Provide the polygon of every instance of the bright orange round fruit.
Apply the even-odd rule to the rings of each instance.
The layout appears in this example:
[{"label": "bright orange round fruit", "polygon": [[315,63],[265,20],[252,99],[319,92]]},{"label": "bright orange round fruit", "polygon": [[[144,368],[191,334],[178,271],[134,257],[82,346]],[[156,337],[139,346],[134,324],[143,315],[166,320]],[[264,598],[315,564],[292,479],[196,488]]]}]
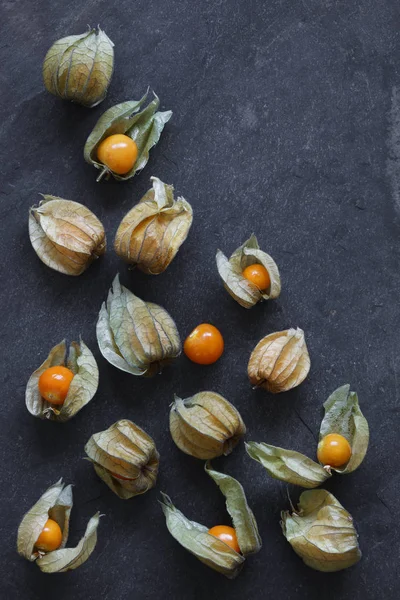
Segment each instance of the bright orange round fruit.
[{"label": "bright orange round fruit", "polygon": [[62,540],[62,532],[60,527],[57,522],[51,519],[48,519],[42,531],[37,540],[35,545],[37,549],[46,552],[50,552],[55,550],[59,548],[61,544]]},{"label": "bright orange round fruit", "polygon": [[258,287],[260,291],[264,291],[268,289],[271,283],[269,274],[267,269],[263,265],[259,264],[252,264],[245,268],[242,273],[243,276]]},{"label": "bright orange round fruit", "polygon": [[55,366],[47,369],[40,376],[38,385],[41,396],[50,403],[56,405],[62,405],[64,402],[68,393],[71,382],[75,374],[69,369],[63,366]]},{"label": "bright orange round fruit", "polygon": [[224,340],[219,330],[211,324],[204,323],[197,326],[186,339],[184,343],[184,352],[191,361],[198,364],[207,365],[216,362],[222,355],[224,348]]},{"label": "bright orange round fruit", "polygon": [[238,553],[240,553],[240,549],[237,538],[236,532],[234,528],[229,526],[219,525],[220,526],[215,526],[209,529],[208,533],[221,540],[222,541]]},{"label": "bright orange round fruit", "polygon": [[99,145],[97,149],[97,157],[99,161],[105,165],[112,171],[117,174],[122,175],[128,173],[134,165],[138,156],[138,148],[136,142],[129,137],[123,134],[114,134],[104,139]]},{"label": "bright orange round fruit", "polygon": [[346,438],[339,434],[328,434],[318,443],[317,456],[319,462],[325,466],[340,467],[346,464],[350,459],[352,452],[350,444]]}]

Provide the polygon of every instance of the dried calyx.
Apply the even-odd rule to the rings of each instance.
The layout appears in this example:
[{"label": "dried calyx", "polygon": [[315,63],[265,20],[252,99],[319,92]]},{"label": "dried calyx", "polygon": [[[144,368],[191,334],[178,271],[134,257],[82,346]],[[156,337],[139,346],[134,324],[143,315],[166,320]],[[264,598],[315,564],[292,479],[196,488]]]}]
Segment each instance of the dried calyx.
[{"label": "dried calyx", "polygon": [[173,440],[180,449],[187,454],[205,460],[229,454],[244,435],[246,431],[244,423],[237,409],[228,401],[216,392],[207,391],[198,393],[191,397],[184,400],[176,397],[171,407],[170,414],[170,429]]},{"label": "dried calyx", "polygon": [[232,477],[214,470],[208,462],[205,467],[206,472],[216,483],[225,497],[227,510],[231,518],[236,532],[240,553],[209,533],[209,528],[194,521],[187,519],[182,512],[175,508],[168,496],[163,494],[162,508],[166,519],[167,528],[173,537],[186,549],[202,562],[211,568],[231,579],[237,576],[243,566],[246,557],[250,554],[258,552],[262,545],[254,515],[248,505],[244,490],[240,483]]},{"label": "dried calyx", "polygon": [[99,26],[97,30],[91,28],[84,34],[65,37],[55,42],[46,54],[43,65],[43,78],[46,89],[51,93],[64,99],[89,107],[97,106],[106,96],[113,72],[114,56],[113,43]]},{"label": "dried calyx", "polygon": [[281,512],[281,524],[284,535],[295,551],[303,560],[306,565],[316,570],[326,572],[334,572],[348,568],[356,564],[361,559],[361,553],[358,543],[358,536],[351,516],[333,495],[325,490],[312,490],[301,493],[298,510]]},{"label": "dried calyx", "polygon": [[[30,561],[34,561],[43,572],[50,573],[64,572],[75,569],[85,562],[94,550],[97,540],[97,530],[100,514],[96,513],[89,521],[84,535],[76,547],[72,548],[65,548],[68,540],[70,515],[73,505],[72,486],[64,484],[61,479],[46,490],[36,503],[24,516],[18,530],[17,541],[17,549],[19,554]],[[49,552],[43,552],[35,546],[49,518],[55,521],[61,530],[61,543],[57,549]]]},{"label": "dried calyx", "polygon": [[120,284],[118,275],[116,276],[106,302],[102,306],[97,324],[97,338],[100,350],[104,357],[116,367],[134,375],[149,377],[161,372],[162,368],[179,355],[181,351],[181,344],[179,334],[173,320],[166,310],[155,304],[141,300],[126,288]]},{"label": "dried calyx", "polygon": [[314,488],[319,486],[331,476],[333,470],[340,474],[352,473],[363,461],[368,447],[369,437],[369,431],[368,424],[359,407],[357,394],[350,391],[350,385],[345,385],[334,391],[324,404],[325,414],[320,429],[320,440],[331,434],[337,434],[347,440],[351,449],[350,459],[344,464],[338,467],[334,467],[328,464],[319,464],[301,453],[263,443],[250,442],[245,446],[248,454],[262,465],[271,476],[282,481],[308,488]]},{"label": "dried calyx", "polygon": [[43,199],[38,206],[30,208],[29,221],[29,233],[32,246],[41,260],[49,267],[64,274],[76,276],[84,272],[92,262],[104,253],[106,249],[106,241],[104,227],[97,217],[85,206],[76,202],[49,195],[43,195]]},{"label": "dried calyx", "polygon": [[[27,409],[33,416],[43,419],[48,419],[61,422],[67,421],[72,417],[92,399],[98,389],[99,374],[97,364],[92,353],[83,341],[77,342],[71,342],[68,354],[65,339],[51,349],[47,358],[38,369],[34,371],[28,382],[25,396]],[[39,390],[39,379],[46,370],[55,366],[67,366],[74,375],[65,400],[61,406],[54,406],[42,397]]]},{"label": "dried calyx", "polygon": [[251,384],[256,387],[262,387],[273,394],[287,391],[301,384],[307,376],[310,369],[310,360],[303,332],[300,328],[291,329],[270,334],[266,336],[257,344],[250,357],[248,365],[248,374]]},{"label": "dried calyx", "polygon": [[118,228],[114,244],[116,253],[124,260],[148,274],[158,274],[163,272],[172,261],[187,236],[192,223],[193,213],[190,205],[182,196],[175,200],[173,194],[173,187],[164,183],[156,177],[151,177],[153,187],[143,197],[138,204],[133,207],[123,219]]},{"label": "dried calyx", "polygon": [[[260,250],[256,236],[253,233],[250,238],[232,254],[229,260],[219,249],[217,253],[216,258],[218,271],[228,292],[240,305],[246,308],[250,308],[261,301],[277,298],[281,290],[281,282],[278,268],[274,260],[266,253]],[[252,265],[259,265],[267,271],[266,288],[262,289],[244,275],[245,270]]]},{"label": "dried calyx", "polygon": [[92,435],[85,447],[85,451],[97,474],[120,498],[127,499],[146,492],[155,486],[159,467],[159,454],[152,438],[144,431],[134,423],[124,418],[115,423],[106,430]]},{"label": "dried calyx", "polygon": [[[172,116],[172,111],[158,112],[159,98],[154,94],[154,99],[142,110],[148,95],[147,93],[138,101],[127,101],[110,108],[101,116],[87,140],[84,149],[84,159],[102,172],[97,178],[97,182],[104,176],[108,177],[112,175],[115,179],[122,181],[130,179],[148,163],[150,149],[158,142],[165,125]],[[136,161],[133,166],[127,173],[121,174],[114,172],[104,164],[99,161],[97,154],[97,150],[101,142],[114,134],[123,134],[133,139],[137,146],[138,154]]]}]

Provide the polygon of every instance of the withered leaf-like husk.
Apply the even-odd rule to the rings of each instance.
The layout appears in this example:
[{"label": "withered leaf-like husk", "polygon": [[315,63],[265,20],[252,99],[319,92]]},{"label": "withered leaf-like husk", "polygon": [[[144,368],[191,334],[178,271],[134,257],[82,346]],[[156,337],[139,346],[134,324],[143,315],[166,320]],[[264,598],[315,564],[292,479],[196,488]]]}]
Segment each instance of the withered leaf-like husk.
[{"label": "withered leaf-like husk", "polygon": [[105,97],[111,80],[113,71],[114,57],[113,43],[99,26],[97,30],[91,28],[84,34],[65,37],[55,42],[46,54],[43,65],[43,78],[46,89],[51,93],[64,99],[89,107],[97,106]]},{"label": "withered leaf-like husk", "polygon": [[[77,342],[71,342],[67,359],[67,349],[65,339],[57,345],[52,348],[47,358],[39,368],[35,370],[28,381],[25,397],[27,409],[34,416],[44,419],[48,419],[63,422],[68,420],[72,417],[92,399],[98,389],[99,374],[97,364],[92,353],[83,341]],[[59,365],[68,367],[74,374],[66,399],[61,406],[52,405],[41,397],[38,385],[40,377],[44,371],[53,366]]]},{"label": "withered leaf-like husk", "polygon": [[153,439],[144,431],[131,421],[124,419],[115,423],[106,430],[92,435],[85,447],[85,451],[93,465],[99,477],[122,499],[127,499],[146,492],[155,486],[158,472],[159,456]]},{"label": "withered leaf-like husk", "polygon": [[361,553],[358,543],[358,536],[351,516],[333,495],[325,490],[312,490],[301,493],[298,511],[291,513],[287,511],[281,514],[282,519],[281,524],[284,535],[295,551],[308,566],[319,571],[328,572],[343,570],[356,564],[361,559]]},{"label": "withered leaf-like husk", "polygon": [[310,369],[310,360],[303,331],[298,328],[278,332],[267,335],[259,342],[251,354],[248,366],[248,375],[252,385],[263,388],[272,393],[278,393],[287,391],[301,384],[306,377]]},{"label": "withered leaf-like husk", "polygon": [[330,477],[330,473],[320,465],[301,453],[263,443],[252,442],[246,443],[246,450],[250,457],[259,462],[266,470],[271,477],[291,484],[298,485],[305,488],[314,488],[319,486]]},{"label": "withered leaf-like husk", "polygon": [[43,199],[38,206],[30,208],[29,221],[29,230],[30,240],[35,251],[44,264],[51,268],[64,274],[77,276],[84,272],[92,262],[104,253],[106,249],[106,243],[105,232],[102,224],[96,216],[85,206],[76,202],[49,195],[43,195]]},{"label": "withered leaf-like husk", "polygon": [[[97,182],[105,175],[111,175],[121,182],[131,178],[148,163],[150,149],[158,142],[165,125],[172,116],[172,111],[157,112],[159,105],[159,98],[154,94],[154,100],[141,110],[147,98],[148,92],[138,101],[127,101],[110,108],[101,116],[87,140],[84,149],[84,159],[102,172],[97,178]],[[115,173],[98,161],[97,154],[98,146],[102,140],[114,134],[123,134],[129,136],[136,142],[138,149],[138,157],[133,167],[128,173],[121,175]]]},{"label": "withered leaf-like husk", "polygon": [[116,276],[106,302],[102,306],[97,324],[97,338],[100,350],[106,360],[118,368],[129,373],[136,375],[152,376],[161,371],[163,366],[169,363],[180,354],[181,350],[180,338],[175,323],[166,310],[156,304],[145,302],[136,296],[126,288],[120,284],[118,275]]},{"label": "withered leaf-like husk", "polygon": [[358,395],[354,392],[350,392],[350,385],[344,385],[333,392],[324,404],[325,411],[325,415],[320,428],[319,438],[320,442],[327,435],[333,433],[339,434],[347,439],[351,447],[352,453],[350,459],[347,464],[342,467],[329,467],[339,473],[344,474],[350,473],[359,467],[363,460],[367,451],[369,440],[369,427],[366,419],[361,412],[358,401]]},{"label": "withered leaf-like husk", "polygon": [[150,177],[154,187],[147,192],[137,205],[132,208],[123,219],[118,228],[114,244],[116,253],[124,260],[130,264],[134,265],[147,274],[158,274],[164,271],[168,267],[186,238],[192,223],[193,215],[191,206],[182,196],[175,200],[173,194],[173,187],[164,183],[156,177]]},{"label": "withered leaf-like husk", "polygon": [[206,460],[230,453],[247,431],[242,419],[236,408],[222,396],[214,392],[207,391],[198,393],[191,397],[184,400],[176,397],[170,411],[170,432],[175,443],[182,451],[195,457]]},{"label": "withered leaf-like husk", "polygon": [[[271,256],[259,249],[259,245],[256,237],[253,233],[250,238],[232,254],[229,260],[219,249],[217,253],[216,258],[218,271],[228,292],[240,305],[246,308],[250,308],[262,300],[276,299],[279,295],[281,290],[281,283],[279,270],[275,262]],[[266,268],[270,277],[270,285],[268,289],[261,291],[258,287],[243,276],[243,270],[253,264],[260,264]]]}]

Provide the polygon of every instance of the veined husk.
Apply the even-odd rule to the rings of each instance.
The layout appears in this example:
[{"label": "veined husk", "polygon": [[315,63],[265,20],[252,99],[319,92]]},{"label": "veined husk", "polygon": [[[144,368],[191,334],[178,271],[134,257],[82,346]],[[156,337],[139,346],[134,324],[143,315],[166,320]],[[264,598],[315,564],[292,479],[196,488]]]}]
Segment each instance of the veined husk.
[{"label": "veined husk", "polygon": [[[47,358],[39,368],[35,370],[28,381],[25,398],[28,411],[34,416],[43,419],[48,419],[61,422],[67,421],[72,417],[91,400],[97,391],[99,379],[99,373],[96,361],[92,353],[83,341],[77,342],[71,342],[68,354],[65,339],[51,349]],[[46,369],[58,365],[67,367],[75,374],[71,382],[67,396],[64,402],[61,406],[52,405],[40,396],[38,384],[40,376]]]},{"label": "veined husk", "polygon": [[340,474],[346,474],[354,471],[361,463],[366,453],[369,439],[369,431],[368,424],[359,407],[357,394],[350,391],[350,385],[345,385],[334,391],[324,404],[325,415],[321,424],[319,438],[320,439],[331,433],[337,433],[344,436],[349,442],[352,452],[350,459],[346,465],[336,468],[329,466],[323,466],[298,452],[277,447],[263,443],[250,442],[245,446],[249,455],[263,466],[271,476],[282,481],[308,488],[313,488],[317,487],[330,477],[333,470]]},{"label": "veined husk", "polygon": [[252,385],[263,388],[272,393],[278,393],[287,391],[301,384],[306,377],[310,369],[310,360],[303,332],[300,328],[292,329],[273,333],[266,336],[257,344],[250,357],[248,365],[248,375]]},{"label": "veined husk", "polygon": [[[108,178],[111,174],[116,180],[123,181],[131,178],[147,164],[150,150],[159,140],[164,127],[172,115],[172,111],[157,112],[159,105],[159,98],[154,94],[154,100],[141,110],[147,98],[148,92],[138,101],[127,101],[110,108],[101,116],[87,140],[84,149],[84,159],[102,172],[97,178],[98,182],[105,174]],[[124,134],[130,137],[136,142],[138,149],[138,158],[130,171],[123,175],[116,174],[103,164],[98,162],[97,153],[98,146],[102,140],[114,134]]]},{"label": "veined husk", "polygon": [[162,494],[163,501],[161,504],[166,520],[167,527],[172,536],[186,549],[206,565],[232,579],[237,576],[243,565],[246,556],[259,551],[262,545],[254,515],[248,505],[244,490],[240,483],[232,477],[212,469],[211,465],[207,462],[205,469],[212,479],[216,482],[226,499],[227,510],[231,517],[236,532],[241,554],[238,553],[223,542],[208,533],[209,528],[185,517],[182,512],[175,508],[167,495]]},{"label": "veined husk", "polygon": [[[64,572],[77,568],[86,561],[94,550],[97,540],[97,528],[101,514],[97,513],[89,520],[84,536],[75,548],[66,548],[69,530],[69,520],[73,504],[72,485],[65,486],[61,479],[46,490],[33,507],[25,514],[18,529],[17,542],[18,553],[29,561],[36,561],[36,563],[43,572],[50,573]],[[63,535],[60,548],[51,552],[45,553],[36,549],[35,544],[46,523],[49,518],[55,520],[61,528]]]},{"label": "veined husk", "polygon": [[192,223],[193,213],[191,206],[182,196],[175,200],[173,194],[173,186],[164,183],[156,177],[151,177],[153,188],[146,193],[137,205],[132,208],[122,220],[117,231],[114,245],[116,253],[124,260],[148,274],[160,274],[168,267],[186,238]]},{"label": "veined husk", "polygon": [[181,342],[175,323],[166,310],[155,304],[141,300],[121,284],[117,275],[108,294],[107,302],[102,304],[97,325],[97,338],[100,350],[106,360],[118,368],[134,375],[142,376],[152,376],[161,371],[163,366],[169,363],[181,353]]},{"label": "veined husk", "polygon": [[[159,454],[152,438],[144,431],[134,423],[124,418],[115,423],[106,430],[92,435],[85,447],[85,451],[99,477],[122,499],[127,499],[146,492],[155,486],[159,467]],[[116,475],[125,478],[120,479]]]},{"label": "veined husk", "polygon": [[351,516],[333,495],[325,490],[312,490],[301,493],[297,511],[285,511],[281,513],[281,524],[284,535],[295,551],[302,559],[306,565],[318,571],[331,572],[342,570],[352,566],[360,560],[361,552],[358,543],[358,535],[353,524],[353,520]]},{"label": "veined husk", "polygon": [[170,413],[170,431],[175,444],[185,453],[198,458],[206,460],[230,453],[247,431],[239,411],[232,404],[216,392],[207,391],[198,393],[184,400],[176,396],[171,408]]},{"label": "veined husk", "polygon": [[93,261],[106,252],[106,241],[104,227],[97,217],[85,206],[76,202],[49,195],[43,195],[43,199],[38,206],[30,208],[29,221],[29,234],[32,245],[39,258],[49,267],[64,274],[77,276],[84,272]]},{"label": "veined husk", "polygon": [[[250,238],[232,254],[229,260],[219,249],[216,255],[217,268],[226,289],[231,296],[242,306],[246,308],[250,308],[261,301],[277,298],[281,290],[281,282],[278,268],[271,256],[259,249],[259,245],[256,237],[253,233]],[[242,273],[244,269],[253,264],[260,264],[266,268],[270,277],[270,285],[267,290],[262,291],[254,284],[245,278]]]},{"label": "veined husk", "polygon": [[46,54],[43,65],[43,78],[46,89],[51,93],[64,99],[69,100],[88,107],[93,107],[99,104],[105,97],[112,77],[114,61],[114,44],[99,26],[97,30],[91,28],[84,34],[65,37],[55,42]]}]

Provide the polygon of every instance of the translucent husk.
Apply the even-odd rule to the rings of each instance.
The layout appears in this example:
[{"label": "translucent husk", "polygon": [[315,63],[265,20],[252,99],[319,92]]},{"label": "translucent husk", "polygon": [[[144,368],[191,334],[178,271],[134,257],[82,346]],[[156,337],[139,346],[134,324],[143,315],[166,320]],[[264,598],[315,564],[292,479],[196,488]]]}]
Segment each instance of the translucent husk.
[{"label": "translucent husk", "polygon": [[46,89],[51,93],[64,99],[89,107],[97,106],[106,96],[113,72],[114,56],[113,43],[99,26],[97,30],[91,28],[84,34],[65,37],[55,42],[46,54],[43,65],[43,78]]},{"label": "translucent husk", "polygon": [[175,323],[165,309],[155,304],[141,300],[126,288],[120,284],[118,275],[116,276],[106,302],[102,306],[97,324],[97,338],[100,350],[106,360],[118,368],[134,375],[143,376],[152,376],[161,371],[163,367],[179,355],[181,351],[181,342]]},{"label": "translucent husk", "polygon": [[[47,358],[39,368],[35,370],[28,381],[25,398],[28,411],[34,416],[43,419],[48,419],[61,422],[67,421],[71,418],[92,399],[98,389],[99,374],[97,364],[92,353],[83,341],[77,342],[71,342],[68,354],[65,339],[51,349]],[[66,399],[61,406],[52,405],[41,397],[38,385],[41,374],[52,366],[67,366],[74,374]]]},{"label": "translucent husk", "polygon": [[152,438],[133,422],[123,419],[115,423],[106,430],[92,435],[85,447],[85,451],[99,477],[122,499],[127,499],[146,492],[155,486],[159,467],[159,454]]},{"label": "translucent husk", "polygon": [[[229,260],[219,249],[216,255],[217,268],[226,289],[231,296],[242,306],[246,308],[250,308],[259,302],[265,300],[274,299],[279,296],[281,289],[281,283],[279,270],[275,262],[270,255],[260,250],[256,236],[253,233],[250,238],[232,254]],[[253,264],[260,264],[266,268],[270,277],[270,284],[267,290],[260,290],[255,284],[251,282],[243,276],[243,270]]]},{"label": "translucent husk", "polygon": [[30,208],[29,221],[29,234],[32,245],[39,258],[49,267],[64,274],[77,276],[84,272],[93,261],[106,252],[106,245],[105,231],[101,222],[86,206],[76,202],[49,195],[43,195],[43,199],[38,206]]},{"label": "translucent husk", "polygon": [[300,328],[295,329],[291,329],[270,334],[264,337],[257,345],[251,354],[248,366],[248,375],[252,385],[263,388],[272,393],[278,393],[287,391],[301,384],[307,376],[310,369],[310,360],[303,332]]},{"label": "translucent husk", "polygon": [[[87,560],[93,551],[97,541],[97,528],[101,514],[97,513],[90,519],[83,537],[75,548],[66,548],[69,531],[69,520],[73,504],[72,485],[65,486],[61,479],[46,490],[36,503],[24,516],[19,527],[17,537],[17,549],[19,554],[30,561],[36,561],[36,563],[43,572],[52,573],[63,572],[77,568]],[[36,542],[46,523],[49,518],[55,520],[61,528],[62,534],[62,542],[59,549],[46,553],[35,548]]]},{"label": "translucent husk", "polygon": [[248,505],[244,490],[240,483],[232,477],[212,469],[211,465],[207,462],[205,469],[209,476],[216,482],[226,499],[226,505],[236,531],[239,547],[242,553],[238,553],[220,540],[208,533],[209,528],[185,517],[182,512],[175,508],[168,496],[163,493],[161,505],[166,519],[167,527],[172,536],[186,549],[202,562],[211,568],[231,579],[235,578],[242,568],[246,556],[259,551],[261,547],[261,540],[254,515]]},{"label": "translucent husk", "polygon": [[310,490],[301,494],[297,511],[285,511],[281,513],[281,524],[284,535],[294,550],[308,566],[319,571],[328,572],[333,572],[345,569],[357,563],[361,557],[361,553],[358,543],[358,536],[351,516],[333,495],[325,490]]},{"label": "translucent husk", "polygon": [[148,274],[160,274],[168,267],[186,238],[192,223],[193,213],[190,205],[182,196],[175,200],[173,194],[173,187],[164,183],[156,177],[150,177],[154,187],[146,193],[137,205],[132,208],[123,219],[118,228],[114,244],[116,253],[124,260]]},{"label": "translucent husk", "polygon": [[230,453],[244,435],[246,431],[244,423],[238,411],[233,405],[220,395],[214,392],[207,391],[198,393],[191,397],[184,400],[177,397],[171,406],[170,415],[170,432],[175,443],[182,451],[197,458],[206,460]]}]

